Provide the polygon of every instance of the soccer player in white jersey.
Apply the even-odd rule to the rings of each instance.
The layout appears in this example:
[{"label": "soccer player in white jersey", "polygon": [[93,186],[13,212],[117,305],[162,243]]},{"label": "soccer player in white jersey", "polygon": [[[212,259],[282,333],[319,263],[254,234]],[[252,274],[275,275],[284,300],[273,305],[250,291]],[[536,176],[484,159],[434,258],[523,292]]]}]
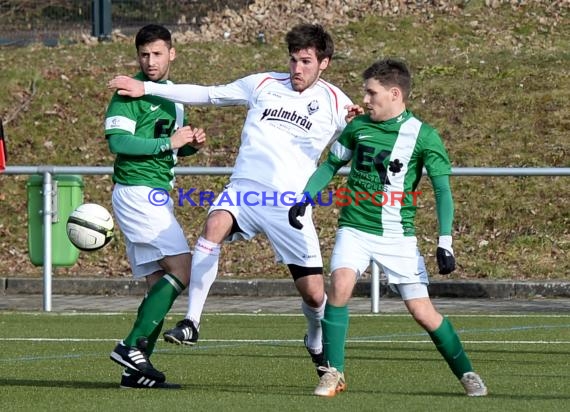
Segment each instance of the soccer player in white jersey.
[{"label": "soccer player in white jersey", "polygon": [[[174,182],[173,169],[179,156],[187,156],[195,153],[205,140],[204,131],[186,125],[183,105],[152,96],[135,99],[114,94],[108,107],[105,119],[105,133],[110,151],[116,155],[113,176],[114,185],[112,199],[114,214],[125,240],[127,255],[134,278],[146,280],[148,291],[138,310],[137,318],[129,334],[118,344],[110,355],[111,359],[125,367],[120,386],[124,388],[177,388],[181,385],[167,383],[163,373],[155,369],[149,360],[161,331],[165,316],[176,298],[188,284],[191,258],[190,251],[186,238],[173,212],[173,201],[158,204],[149,202],[157,193],[161,199],[172,189]],[[140,29],[135,38],[135,43],[140,71],[134,78],[162,84],[168,82],[170,66],[176,56],[169,31],[164,26],[149,24]]]},{"label": "soccer player in white jersey", "polygon": [[[189,294],[189,306],[186,318],[164,334],[165,340],[178,344],[193,344],[197,341],[201,315],[209,290],[217,275],[219,256],[222,242],[240,239],[248,240],[261,233],[266,235],[275,252],[277,261],[288,265],[296,287],[302,298],[302,309],[308,324],[305,345],[317,367],[323,365],[321,320],[323,316],[326,298],[322,273],[322,261],[318,237],[309,212],[304,221],[304,228],[300,231],[293,229],[287,222],[288,210],[292,203],[282,201],[282,194],[290,192],[300,194],[305,183],[316,168],[320,155],[329,144],[336,139],[346,125],[345,117],[354,107],[348,97],[338,88],[320,78],[329,65],[334,51],[333,39],[319,24],[299,24],[286,34],[289,56],[289,73],[270,72],[250,75],[222,86],[177,85],[173,86],[138,81],[121,75],[110,81],[109,87],[117,89],[119,94],[134,97],[150,94],[190,105],[246,105],[248,110],[241,137],[241,144],[229,185],[211,207],[203,231],[194,248]],[[240,197],[249,192],[261,193],[267,197],[245,203]],[[219,199],[231,199],[220,204]]]},{"label": "soccer player in white jersey", "polygon": [[[439,239],[436,255],[440,274],[448,274],[455,270],[455,260],[452,248],[453,201],[449,181],[451,165],[440,136],[434,128],[416,118],[406,107],[411,87],[411,75],[406,65],[398,60],[386,59],[376,62],[364,71],[364,104],[369,113],[354,118],[332,146],[326,161],[321,164],[309,180],[304,190],[313,198],[326,186],[341,167],[351,162],[351,168],[344,193],[337,234],[331,261],[332,278],[322,326],[325,358],[330,365],[320,368],[324,373],[313,394],[330,397],[347,388],[344,377],[345,343],[349,321],[348,303],[357,280],[373,260],[382,267],[391,288],[401,296],[408,310],[419,325],[425,329],[454,374],[462,384],[468,396],[485,396],[488,390],[473,367],[451,322],[436,310],[428,295],[428,276],[423,259],[418,250],[414,224],[417,196],[416,189],[425,166],[434,188],[439,229]],[[297,219],[304,214],[306,200],[291,207],[289,219],[293,227],[303,227]]]}]

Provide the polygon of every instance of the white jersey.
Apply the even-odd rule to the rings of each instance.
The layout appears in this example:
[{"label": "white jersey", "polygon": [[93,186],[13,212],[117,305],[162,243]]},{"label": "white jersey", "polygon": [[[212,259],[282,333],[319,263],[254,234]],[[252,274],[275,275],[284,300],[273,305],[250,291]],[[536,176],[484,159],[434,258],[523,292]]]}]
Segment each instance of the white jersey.
[{"label": "white jersey", "polygon": [[[270,72],[250,75],[225,85],[204,88],[191,85],[182,85],[170,86],[145,83],[145,92],[188,104],[201,104],[208,103],[221,106],[238,105],[247,105],[248,111],[241,137],[241,144],[231,180],[245,179],[259,183],[278,192],[301,192],[309,178],[315,170],[321,155],[327,145],[337,138],[345,127],[346,105],[352,104],[351,100],[338,88],[321,79],[310,88],[300,93],[292,89],[289,73]],[[207,90],[208,101],[204,102],[204,94]]]},{"label": "white jersey", "polygon": [[301,192],[309,178],[315,170],[322,153],[329,143],[340,135],[345,126],[346,105],[351,103],[350,99],[339,89],[320,79],[313,87],[300,93],[292,89],[289,73],[264,73],[245,77],[227,85],[210,88],[209,93],[212,104],[218,105],[239,104],[246,104],[249,108],[242,132],[240,148],[231,179],[248,179],[262,184],[279,192],[292,191],[296,193]]}]

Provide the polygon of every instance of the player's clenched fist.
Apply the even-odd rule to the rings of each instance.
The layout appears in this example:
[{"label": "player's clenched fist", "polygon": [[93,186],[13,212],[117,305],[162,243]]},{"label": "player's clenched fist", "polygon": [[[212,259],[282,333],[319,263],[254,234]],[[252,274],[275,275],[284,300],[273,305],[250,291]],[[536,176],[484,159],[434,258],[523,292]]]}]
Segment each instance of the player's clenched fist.
[{"label": "player's clenched fist", "polygon": [[193,131],[193,141],[188,144],[196,149],[199,149],[205,144],[206,140],[206,135],[205,131],[201,128],[194,128]]},{"label": "player's clenched fist", "polygon": [[195,148],[199,148],[204,144],[205,140],[205,133],[203,129],[199,128],[193,128],[190,126],[185,126],[176,130],[174,134],[171,136],[170,141],[171,149],[177,149],[187,144]]}]

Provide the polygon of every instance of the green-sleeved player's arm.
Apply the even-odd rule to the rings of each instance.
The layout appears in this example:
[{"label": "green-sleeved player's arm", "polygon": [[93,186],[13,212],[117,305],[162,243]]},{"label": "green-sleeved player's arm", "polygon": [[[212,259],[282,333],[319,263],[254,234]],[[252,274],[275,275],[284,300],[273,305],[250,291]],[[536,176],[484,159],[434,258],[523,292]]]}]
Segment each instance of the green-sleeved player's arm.
[{"label": "green-sleeved player's arm", "polygon": [[150,139],[138,137],[134,135],[127,135],[114,134],[106,136],[111,153],[116,154],[122,154],[135,156],[142,155],[154,155],[171,150],[170,138],[164,138]]},{"label": "green-sleeved player's arm", "polygon": [[449,180],[449,175],[432,176],[431,179],[435,196],[436,210],[439,226],[439,236],[451,236],[452,232],[452,227],[454,215],[454,205]]},{"label": "green-sleeved player's arm", "polygon": [[326,187],[341,167],[348,163],[348,161],[343,161],[331,152],[329,152],[327,159],[318,167],[309,179],[303,191],[304,193],[308,193],[312,200],[316,195]]}]

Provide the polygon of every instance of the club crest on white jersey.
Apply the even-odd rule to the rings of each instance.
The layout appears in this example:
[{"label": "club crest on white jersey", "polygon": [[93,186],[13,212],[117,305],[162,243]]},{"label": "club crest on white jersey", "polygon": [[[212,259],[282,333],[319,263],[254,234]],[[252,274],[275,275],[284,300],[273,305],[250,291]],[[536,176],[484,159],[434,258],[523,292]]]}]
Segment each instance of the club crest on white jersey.
[{"label": "club crest on white jersey", "polygon": [[319,110],[319,104],[317,100],[312,100],[307,106],[308,111],[309,115],[311,115],[315,113]]}]

